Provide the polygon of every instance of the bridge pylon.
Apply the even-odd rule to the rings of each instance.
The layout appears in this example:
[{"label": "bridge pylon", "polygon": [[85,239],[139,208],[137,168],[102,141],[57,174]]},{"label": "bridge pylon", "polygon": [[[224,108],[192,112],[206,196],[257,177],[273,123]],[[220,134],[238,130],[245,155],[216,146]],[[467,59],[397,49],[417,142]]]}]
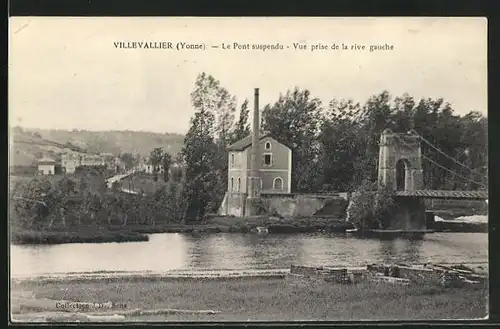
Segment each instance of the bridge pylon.
[{"label": "bridge pylon", "polygon": [[419,135],[412,129],[407,134],[395,133],[387,127],[382,133],[380,137],[378,171],[378,182],[379,186],[384,185],[396,190],[412,191],[424,189],[421,148]]}]

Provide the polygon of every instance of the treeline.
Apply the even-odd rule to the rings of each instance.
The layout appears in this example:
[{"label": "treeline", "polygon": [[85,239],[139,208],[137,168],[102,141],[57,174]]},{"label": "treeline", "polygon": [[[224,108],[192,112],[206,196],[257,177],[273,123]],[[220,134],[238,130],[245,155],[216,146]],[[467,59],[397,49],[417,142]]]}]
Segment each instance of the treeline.
[{"label": "treeline", "polygon": [[[442,99],[425,99],[417,100],[406,94],[394,98],[386,91],[371,97],[363,105],[352,100],[332,99],[327,105],[311,95],[308,90],[296,88],[281,95],[275,103],[264,105],[261,117],[261,131],[270,131],[275,138],[293,150],[292,173],[292,190],[296,192],[333,191],[355,191],[365,179],[374,183],[377,179],[377,168],[380,134],[384,129],[389,128],[397,133],[405,133],[413,129],[434,147],[422,142],[422,154],[431,161],[423,160],[424,184],[427,189],[477,189],[487,187],[487,118],[477,111],[472,111],[464,116],[456,115],[451,105]],[[212,76],[203,73],[198,76],[192,96],[195,113],[181,153],[183,157],[185,172],[184,183],[188,217],[202,217],[203,213],[216,211],[222,200],[227,186],[227,145],[250,134],[248,101],[244,100],[240,106],[239,117],[235,121],[235,115],[238,105],[234,97]]]},{"label": "treeline", "polygon": [[[451,105],[440,99],[426,99],[416,100],[407,94],[393,98],[387,91],[371,97],[363,105],[352,100],[334,99],[325,105],[307,90],[296,88],[280,95],[276,102],[263,106],[261,118],[261,131],[270,131],[275,138],[293,150],[292,176],[292,192],[342,191],[354,191],[365,181],[376,182],[380,134],[387,127],[398,133],[406,133],[412,128],[436,148],[422,142],[422,154],[436,163],[423,160],[424,182],[427,189],[477,189],[487,185],[487,118],[475,111],[462,116],[456,115]],[[227,187],[228,157],[227,146],[250,134],[249,113],[249,103],[246,99],[241,103],[211,75],[203,73],[197,77],[191,99],[195,111],[181,151],[174,160],[183,171],[175,180],[169,179],[168,172],[163,178],[166,184],[147,196],[134,196],[132,201],[123,201],[119,207],[137,209],[129,212],[144,217],[138,221],[146,222],[157,217],[148,214],[158,212],[169,217],[175,222],[201,221],[208,213],[216,212],[222,201]],[[166,165],[172,162],[172,157],[157,149],[150,155],[157,174],[160,163]],[[107,204],[106,197],[102,194],[100,204]],[[116,217],[125,218],[119,211]]]}]

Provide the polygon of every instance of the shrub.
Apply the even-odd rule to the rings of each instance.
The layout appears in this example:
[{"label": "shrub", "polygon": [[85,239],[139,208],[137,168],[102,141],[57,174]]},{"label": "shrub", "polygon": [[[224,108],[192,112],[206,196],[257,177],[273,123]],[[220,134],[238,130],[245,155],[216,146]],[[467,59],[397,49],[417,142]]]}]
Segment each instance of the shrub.
[{"label": "shrub", "polygon": [[361,230],[377,228],[381,229],[385,229],[389,227],[391,223],[394,206],[394,200],[392,196],[392,190],[385,186],[381,186],[377,191],[372,191],[373,185],[370,181],[365,180],[352,195],[347,209],[348,221]]}]

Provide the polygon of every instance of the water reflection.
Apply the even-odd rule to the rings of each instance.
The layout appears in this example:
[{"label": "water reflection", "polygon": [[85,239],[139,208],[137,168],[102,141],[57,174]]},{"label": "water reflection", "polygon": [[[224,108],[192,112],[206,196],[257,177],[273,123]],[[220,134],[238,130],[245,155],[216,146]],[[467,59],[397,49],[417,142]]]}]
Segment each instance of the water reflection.
[{"label": "water reflection", "polygon": [[379,253],[383,262],[388,263],[389,263],[393,262],[396,255],[397,255],[396,242],[397,241],[391,240],[384,240],[380,241]]},{"label": "water reflection", "polygon": [[12,276],[48,273],[86,272],[97,271],[150,271],[159,272],[178,269],[246,269],[269,268],[287,268],[292,264],[341,266],[349,265],[353,266],[379,262],[487,262],[487,234],[477,233],[453,233],[441,234],[428,234],[424,240],[406,240],[402,239],[383,241],[372,239],[358,239],[351,237],[332,235],[268,235],[246,234],[217,234],[196,236],[177,234],[153,234],[147,242],[88,244],[71,244],[47,246],[11,246],[11,272]]},{"label": "water reflection", "polygon": [[423,240],[415,239],[417,240],[404,240],[404,248],[402,252],[405,256],[405,261],[409,263],[421,263],[422,261],[421,257],[420,256],[420,250],[423,249]]}]

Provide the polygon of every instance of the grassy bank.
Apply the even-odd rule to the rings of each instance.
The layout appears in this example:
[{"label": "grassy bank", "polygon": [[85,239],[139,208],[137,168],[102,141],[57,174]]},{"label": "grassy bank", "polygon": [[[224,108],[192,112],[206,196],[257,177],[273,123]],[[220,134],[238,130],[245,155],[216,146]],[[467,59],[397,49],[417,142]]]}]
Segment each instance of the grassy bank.
[{"label": "grassy bank", "polygon": [[[416,320],[481,318],[486,316],[486,306],[487,290],[485,286],[472,286],[465,288],[451,288],[391,285],[380,283],[362,283],[355,285],[344,285],[321,282],[308,282],[283,279],[246,278],[233,280],[181,280],[169,279],[161,281],[129,281],[125,279],[116,279],[108,283],[98,282],[71,282],[43,283],[29,282],[12,283],[12,296],[31,293],[38,299],[62,300],[98,303],[111,302],[126,306],[127,309],[162,309],[166,308],[200,310],[216,310],[219,314],[175,314],[127,318],[127,321],[163,321],[167,320],[210,321],[244,321],[251,320],[274,321],[323,320]],[[20,309],[20,299],[12,297],[12,313],[27,313]]]},{"label": "grassy bank", "polygon": [[205,233],[246,233],[256,231],[256,227],[261,226],[267,227],[270,233],[300,233],[323,232],[344,232],[347,225],[341,220],[322,218],[275,219],[267,217],[246,219],[230,217],[212,217],[202,224],[173,224],[152,226],[148,225],[136,225],[130,224],[126,226],[118,225],[99,226],[95,225],[72,226],[67,228],[59,227],[48,229],[38,229],[34,230],[16,229],[12,230],[12,244],[49,244],[72,243],[93,243],[112,242],[145,241],[149,240],[146,234],[159,233],[190,233],[194,234]]},{"label": "grassy bank", "polygon": [[[80,243],[122,242],[143,241],[148,241],[147,234],[160,233],[184,233],[188,234],[225,233],[247,233],[256,231],[256,227],[261,226],[267,227],[269,232],[278,234],[289,233],[289,234],[323,232],[328,233],[342,233],[353,226],[341,220],[326,218],[306,218],[282,219],[265,217],[244,219],[232,217],[212,217],[202,224],[173,224],[152,226],[148,225],[136,225],[130,224],[126,226],[119,225],[101,226],[94,225],[74,226],[68,228],[38,229],[34,230],[14,229],[11,235],[13,244],[47,244]],[[442,232],[487,232],[487,224],[479,223],[448,223],[436,222],[430,229]]]},{"label": "grassy bank", "polygon": [[11,242],[14,244],[52,244],[75,243],[94,243],[117,242],[146,241],[149,239],[147,235],[131,231],[116,231],[104,229],[91,228],[93,229],[83,228],[79,230],[73,229],[66,231],[42,231],[18,230],[11,233]]}]

